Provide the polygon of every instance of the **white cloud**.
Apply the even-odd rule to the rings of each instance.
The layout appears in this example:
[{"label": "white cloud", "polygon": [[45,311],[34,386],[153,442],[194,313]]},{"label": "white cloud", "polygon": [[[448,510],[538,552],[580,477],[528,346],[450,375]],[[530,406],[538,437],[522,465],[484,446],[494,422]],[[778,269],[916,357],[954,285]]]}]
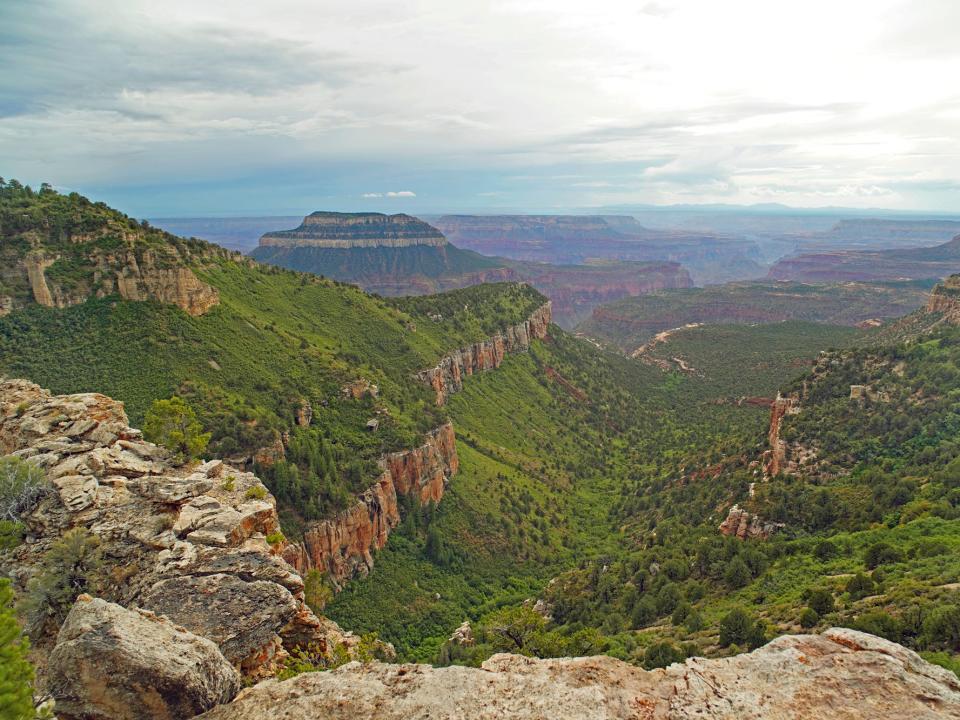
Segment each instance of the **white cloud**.
[{"label": "white cloud", "polygon": [[390,191],[386,193],[386,197],[397,198],[412,198],[417,196],[414,192],[405,190],[406,191]]},{"label": "white cloud", "polygon": [[[783,203],[818,204],[828,192],[862,205],[960,205],[960,132],[960,86],[945,79],[960,76],[960,48],[952,31],[960,25],[960,3],[953,0],[727,0],[609,0],[597,3],[568,0],[429,0],[407,5],[383,0],[253,0],[241,4],[224,0],[86,0],[36,0],[0,10],[0,65],[18,70],[0,74],[0,153],[3,175],[82,187],[177,186],[185,179],[214,183],[254,177],[284,197],[284,182],[311,197],[339,193],[340,198],[416,197],[411,191],[363,193],[386,176],[415,187],[433,203],[505,191],[518,203],[562,192],[567,203],[707,201],[755,202],[776,193]],[[575,187],[556,179],[515,197],[509,178],[528,174],[542,179],[548,167],[583,176]]]}]

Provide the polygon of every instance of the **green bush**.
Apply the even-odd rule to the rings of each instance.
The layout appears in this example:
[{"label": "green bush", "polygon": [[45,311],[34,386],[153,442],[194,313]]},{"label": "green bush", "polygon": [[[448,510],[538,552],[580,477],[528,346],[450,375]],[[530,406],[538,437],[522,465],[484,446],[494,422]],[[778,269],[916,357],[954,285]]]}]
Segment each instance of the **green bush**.
[{"label": "green bush", "polygon": [[171,450],[181,462],[195,460],[205,451],[211,437],[211,433],[204,433],[193,409],[180,397],[174,396],[169,399],[154,401],[145,416],[143,430],[145,439]]},{"label": "green bush", "polygon": [[859,572],[848,581],[846,587],[846,591],[849,595],[851,600],[858,600],[873,594],[875,589],[875,584],[873,579]]},{"label": "green bush", "polygon": [[807,599],[807,603],[808,607],[821,617],[833,611],[835,606],[834,598],[831,592],[823,589],[817,589],[809,592]]},{"label": "green bush", "polygon": [[746,645],[753,648],[762,645],[765,640],[764,629],[761,624],[757,623],[748,612],[741,608],[734,608],[721,620],[720,627],[719,641],[720,645],[725,647],[733,644],[740,645]]},{"label": "green bush", "polygon": [[65,532],[61,539],[55,542],[45,556],[38,574],[29,581],[24,604],[28,630],[33,637],[39,637],[50,624],[59,627],[77,596],[82,593],[91,591],[98,585],[102,556],[99,539],[84,528],[75,528]]},{"label": "green bush", "polygon": [[9,580],[0,578],[0,717],[4,720],[28,720],[34,717],[34,707],[32,693],[34,670],[27,658],[28,644],[22,633],[12,609],[13,595]]},{"label": "green bush", "polygon": [[921,641],[927,649],[936,650],[948,650],[952,652],[960,652],[960,606],[953,605],[936,608],[923,622]]},{"label": "green bush", "polygon": [[686,657],[686,653],[680,648],[670,642],[664,641],[650,646],[645,650],[643,663],[645,668],[650,669],[666,667],[674,663],[682,662]]},{"label": "green bush", "polygon": [[801,613],[799,619],[800,626],[805,629],[809,629],[814,627],[819,623],[820,618],[817,612],[813,608],[807,607]]},{"label": "green bush", "polygon": [[865,554],[865,565],[871,570],[879,567],[881,565],[903,561],[903,556],[900,550],[884,542],[880,542],[872,545],[868,548]]}]

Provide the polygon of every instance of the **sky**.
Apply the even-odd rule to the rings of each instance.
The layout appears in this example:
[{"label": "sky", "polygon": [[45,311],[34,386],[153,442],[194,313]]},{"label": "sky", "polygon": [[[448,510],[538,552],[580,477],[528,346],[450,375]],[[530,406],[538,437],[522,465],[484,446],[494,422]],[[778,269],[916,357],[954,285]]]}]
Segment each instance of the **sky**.
[{"label": "sky", "polygon": [[163,0],[0,0],[0,176],[82,192],[138,216],[298,214],[313,209],[374,210],[390,212],[557,211],[631,204],[720,203],[960,211],[960,3],[956,0],[591,0],[387,0]]}]

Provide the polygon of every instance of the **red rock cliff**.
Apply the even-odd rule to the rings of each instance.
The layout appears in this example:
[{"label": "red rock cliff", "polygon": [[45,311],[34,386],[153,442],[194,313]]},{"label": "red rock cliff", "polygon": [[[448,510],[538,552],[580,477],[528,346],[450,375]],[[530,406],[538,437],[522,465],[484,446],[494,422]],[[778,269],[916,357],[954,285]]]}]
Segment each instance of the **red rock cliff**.
[{"label": "red rock cliff", "polygon": [[445,356],[435,367],[419,372],[417,378],[431,386],[436,393],[436,405],[443,405],[449,395],[462,390],[464,377],[479,372],[494,369],[500,366],[506,353],[527,351],[532,340],[545,338],[552,319],[552,310],[551,303],[547,302],[532,313],[526,321],[503,330],[492,337],[457,350]]},{"label": "red rock cliff", "polygon": [[784,397],[778,394],[771,407],[771,417],[768,435],[769,450],[765,453],[764,464],[764,472],[767,477],[772,477],[783,471],[786,455],[786,442],[780,439],[780,433],[783,417],[788,414],[793,414],[799,411],[796,398]]},{"label": "red rock cliff", "polygon": [[325,572],[337,588],[344,581],[358,575],[365,575],[373,566],[372,550],[383,548],[391,531],[401,520],[398,505],[398,496],[414,495],[420,503],[440,501],[450,477],[458,471],[459,466],[453,426],[447,423],[427,435],[426,442],[418,448],[386,455],[381,460],[383,471],[377,482],[358,497],[352,506],[333,517],[315,524],[306,531],[302,542],[289,546],[284,552],[284,558],[302,573],[315,568]]}]

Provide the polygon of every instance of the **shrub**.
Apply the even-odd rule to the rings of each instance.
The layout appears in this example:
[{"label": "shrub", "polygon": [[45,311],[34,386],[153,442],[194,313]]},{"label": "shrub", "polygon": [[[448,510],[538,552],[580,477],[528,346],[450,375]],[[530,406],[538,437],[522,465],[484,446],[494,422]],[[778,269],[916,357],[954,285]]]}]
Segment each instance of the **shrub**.
[{"label": "shrub", "polygon": [[698,632],[704,628],[704,622],[702,616],[698,611],[694,610],[685,618],[684,625],[688,632],[693,633]]},{"label": "shrub", "polygon": [[850,578],[846,586],[846,592],[848,592],[851,600],[858,600],[873,594],[875,587],[874,581],[869,577],[861,573],[857,573],[854,577]]},{"label": "shrub", "polygon": [[884,611],[872,611],[863,614],[848,624],[849,627],[897,642],[902,641],[902,624],[895,618]]},{"label": "shrub", "polygon": [[831,559],[837,556],[839,551],[836,545],[832,542],[828,540],[823,540],[815,546],[814,554],[819,560],[824,561]]},{"label": "shrub", "polygon": [[278,545],[284,542],[285,538],[284,534],[280,531],[276,531],[267,535],[265,539],[268,544],[273,545]]},{"label": "shrub", "polygon": [[680,626],[686,619],[691,611],[691,605],[685,601],[681,601],[675,608],[671,617],[671,621],[674,626]]},{"label": "shrub", "polygon": [[764,629],[762,625],[754,621],[750,614],[741,608],[734,608],[721,620],[720,627],[719,641],[720,645],[725,647],[732,644],[745,645],[752,647],[759,647],[764,641]]},{"label": "shrub", "polygon": [[631,615],[631,621],[632,627],[636,629],[644,627],[653,622],[657,618],[656,608],[652,600],[648,597],[644,595],[636,604]]},{"label": "shrub", "polygon": [[832,593],[823,589],[817,589],[809,592],[807,599],[807,606],[811,609],[819,616],[823,616],[833,611],[835,606],[834,599]]},{"label": "shrub", "polygon": [[903,558],[902,553],[896,548],[884,542],[879,542],[870,546],[865,553],[865,563],[868,569],[874,569],[881,565],[891,563],[900,562]]},{"label": "shrub", "polygon": [[738,555],[728,565],[724,573],[724,580],[728,587],[732,589],[737,589],[743,587],[749,583],[751,579],[751,573],[746,563]]},{"label": "shrub", "polygon": [[22,633],[12,609],[13,593],[8,579],[0,579],[0,718],[9,718],[13,720],[25,719],[34,717],[34,707],[32,693],[32,684],[34,677],[34,670],[27,658],[28,644]]},{"label": "shrub", "polygon": [[160,445],[172,451],[181,463],[196,459],[204,452],[211,437],[211,433],[204,433],[193,409],[180,397],[175,396],[165,400],[155,400],[145,416],[143,430],[145,439]]},{"label": "shrub", "polygon": [[244,496],[247,499],[251,499],[262,500],[266,498],[267,494],[267,490],[263,486],[258,484],[247,489]]},{"label": "shrub", "polygon": [[653,644],[645,650],[643,663],[645,668],[650,669],[666,667],[674,663],[682,662],[686,657],[686,653],[671,642],[664,641]]},{"label": "shrub", "polygon": [[307,604],[315,613],[320,614],[326,605],[333,598],[333,592],[326,580],[325,575],[315,568],[307,572],[304,578],[304,599]]},{"label": "shrub", "polygon": [[50,492],[50,486],[42,469],[17,457],[10,456],[0,458],[0,520],[16,522],[27,512],[33,509],[43,496]]},{"label": "shrub", "polygon": [[921,642],[926,648],[936,650],[949,650],[953,652],[960,651],[960,606],[944,606],[936,608],[924,621],[921,636]]},{"label": "shrub", "polygon": [[807,607],[801,613],[799,619],[800,626],[805,629],[809,629],[814,627],[818,624],[820,617],[814,609]]},{"label": "shrub", "polygon": [[99,539],[84,528],[75,528],[65,532],[61,539],[55,542],[45,556],[38,574],[29,581],[24,606],[29,632],[35,637],[40,635],[49,622],[60,625],[77,596],[94,588],[98,580],[101,563],[101,552]]}]

